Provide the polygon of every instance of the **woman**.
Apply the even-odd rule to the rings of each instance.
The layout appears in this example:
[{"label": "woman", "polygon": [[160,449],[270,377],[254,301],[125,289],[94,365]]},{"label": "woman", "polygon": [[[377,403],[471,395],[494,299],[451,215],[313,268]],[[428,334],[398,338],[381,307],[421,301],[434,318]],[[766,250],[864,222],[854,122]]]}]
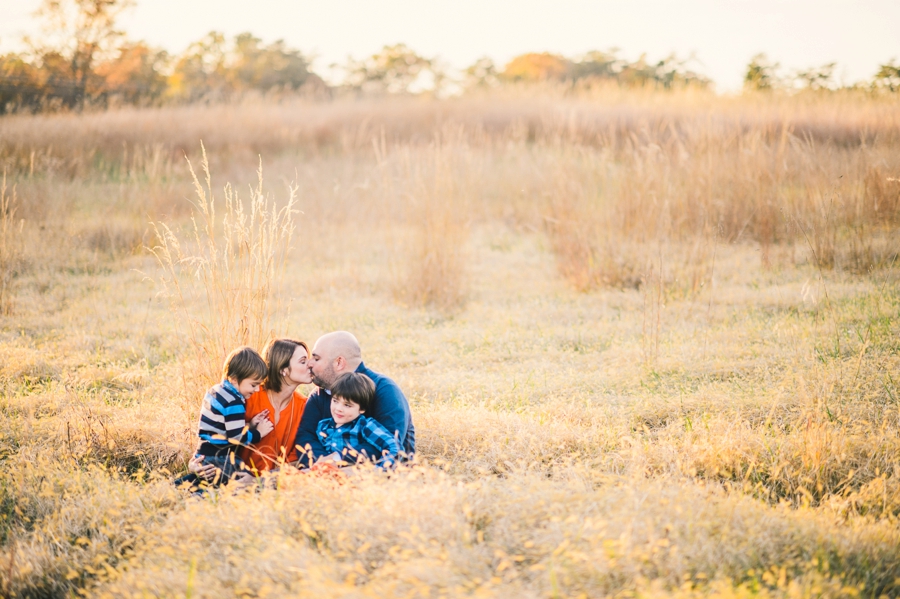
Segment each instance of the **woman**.
[{"label": "woman", "polygon": [[[311,383],[311,376],[307,363],[310,351],[304,342],[290,339],[276,339],[268,344],[263,353],[268,369],[266,381],[259,391],[248,398],[246,406],[246,421],[262,413],[274,426],[274,430],[257,443],[240,449],[239,456],[254,475],[279,467],[283,463],[296,462],[298,458],[294,443],[307,398],[297,391],[299,385]],[[211,480],[215,475],[215,466],[204,466],[193,458],[189,463],[189,470],[204,479]]]},{"label": "woman", "polygon": [[309,351],[305,342],[288,339],[276,339],[264,349],[263,357],[268,365],[267,379],[258,392],[248,398],[246,406],[248,420],[259,414],[265,414],[275,428],[257,444],[240,448],[239,456],[253,473],[257,474],[277,467],[282,463],[296,462],[298,458],[294,443],[307,398],[297,391],[299,385],[311,383],[311,374],[307,365]]}]

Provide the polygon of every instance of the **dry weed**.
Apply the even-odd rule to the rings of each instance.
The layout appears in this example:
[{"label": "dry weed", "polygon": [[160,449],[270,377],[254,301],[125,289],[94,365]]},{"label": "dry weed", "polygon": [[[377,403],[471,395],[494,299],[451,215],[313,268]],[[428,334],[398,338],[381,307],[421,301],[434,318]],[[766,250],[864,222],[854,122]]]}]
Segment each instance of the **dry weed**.
[{"label": "dry weed", "polygon": [[15,186],[9,195],[7,188],[7,176],[5,170],[0,188],[0,314],[8,314],[12,312],[13,304],[15,279],[21,266],[21,262],[23,250],[23,241],[22,236],[24,221],[17,218],[17,200]]},{"label": "dry weed", "polygon": [[[470,181],[466,180],[467,173],[466,162],[471,159],[464,144],[457,140],[455,144],[439,138],[429,147],[421,149],[404,147],[394,157],[400,169],[390,187],[403,195],[404,213],[400,221],[388,224],[405,239],[398,239],[395,293],[402,302],[416,306],[430,306],[446,312],[457,310],[465,303],[467,292],[465,265],[468,240]],[[380,169],[390,168],[382,157]]]},{"label": "dry weed", "polygon": [[158,244],[150,249],[165,274],[158,280],[177,320],[191,357],[184,363],[185,398],[184,411],[189,421],[193,421],[197,410],[196,401],[205,387],[221,377],[221,366],[228,352],[241,344],[261,348],[274,336],[274,331],[286,307],[279,284],[286,270],[294,228],[296,187],[288,185],[288,198],[283,206],[277,206],[263,190],[262,168],[260,163],[257,186],[250,189],[249,212],[231,184],[224,187],[224,213],[220,221],[217,216],[209,166],[204,147],[201,167],[205,177],[205,189],[191,167],[197,200],[190,239],[181,240],[174,228],[165,223],[153,224]]}]

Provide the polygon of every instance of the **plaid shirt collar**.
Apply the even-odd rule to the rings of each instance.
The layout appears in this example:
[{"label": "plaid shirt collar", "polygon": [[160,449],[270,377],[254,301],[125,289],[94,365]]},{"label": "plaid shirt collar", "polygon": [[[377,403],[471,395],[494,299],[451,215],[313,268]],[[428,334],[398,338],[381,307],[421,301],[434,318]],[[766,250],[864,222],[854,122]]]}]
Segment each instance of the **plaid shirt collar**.
[{"label": "plaid shirt collar", "polygon": [[333,417],[328,418],[323,427],[323,432],[328,431],[330,435],[333,430],[345,434],[358,432],[365,422],[364,414],[361,414],[352,421],[341,425],[337,425]]}]

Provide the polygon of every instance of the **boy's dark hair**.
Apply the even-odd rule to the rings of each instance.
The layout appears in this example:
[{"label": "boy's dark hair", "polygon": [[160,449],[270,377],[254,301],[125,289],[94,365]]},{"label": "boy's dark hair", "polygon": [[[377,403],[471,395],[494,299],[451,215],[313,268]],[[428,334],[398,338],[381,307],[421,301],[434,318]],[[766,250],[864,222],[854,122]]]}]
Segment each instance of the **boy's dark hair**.
[{"label": "boy's dark hair", "polygon": [[228,378],[236,380],[239,383],[244,380],[251,378],[262,380],[266,378],[267,370],[266,363],[255,350],[247,346],[242,346],[232,351],[226,358],[223,368],[223,378]]},{"label": "boy's dark hair", "polygon": [[343,374],[339,377],[332,386],[331,390],[332,396],[337,396],[359,405],[362,412],[367,410],[375,394],[375,384],[369,377],[364,374],[352,372]]},{"label": "boy's dark hair", "polygon": [[281,373],[284,369],[288,367],[295,352],[298,347],[302,347],[309,356],[309,347],[302,341],[283,338],[274,340],[267,345],[263,353],[268,364],[266,380],[265,385],[267,389],[276,393],[280,392],[285,381],[284,377]]}]

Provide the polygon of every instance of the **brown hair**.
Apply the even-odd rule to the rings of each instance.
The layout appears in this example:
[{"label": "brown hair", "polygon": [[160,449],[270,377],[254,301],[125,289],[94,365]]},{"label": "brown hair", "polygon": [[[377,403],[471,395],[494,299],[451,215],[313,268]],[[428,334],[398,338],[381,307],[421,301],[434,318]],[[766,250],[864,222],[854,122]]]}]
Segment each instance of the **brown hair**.
[{"label": "brown hair", "polygon": [[302,347],[309,355],[309,347],[302,341],[284,338],[271,341],[264,350],[263,354],[268,365],[265,385],[267,389],[277,393],[281,391],[284,381],[284,377],[281,373],[284,369],[288,367],[297,347]]},{"label": "brown hair", "polygon": [[234,379],[239,383],[244,380],[254,378],[262,380],[266,377],[267,369],[265,361],[262,358],[255,350],[247,346],[242,346],[234,350],[227,356],[223,368],[223,378]]},{"label": "brown hair", "polygon": [[375,384],[367,375],[359,373],[351,372],[344,374],[337,378],[331,389],[333,397],[337,396],[359,405],[361,411],[366,411],[374,397],[375,391]]}]

